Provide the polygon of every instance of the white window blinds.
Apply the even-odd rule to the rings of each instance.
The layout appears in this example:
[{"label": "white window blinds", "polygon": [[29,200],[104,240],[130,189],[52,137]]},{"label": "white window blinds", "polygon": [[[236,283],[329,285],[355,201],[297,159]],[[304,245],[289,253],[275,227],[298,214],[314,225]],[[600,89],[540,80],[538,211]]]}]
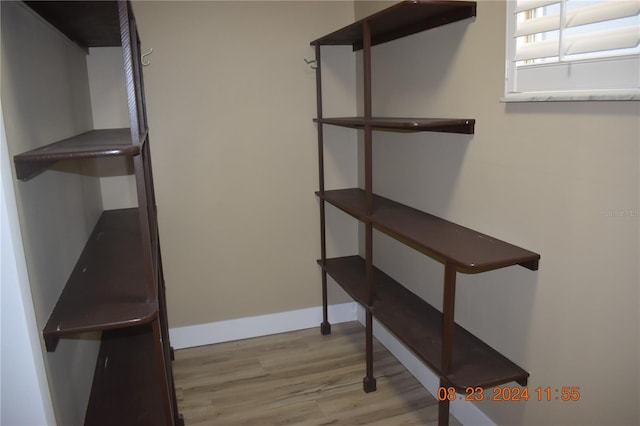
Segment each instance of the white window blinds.
[{"label": "white window blinds", "polygon": [[637,96],[640,77],[640,0],[513,0],[508,2],[507,31],[507,94],[527,92],[605,91],[612,93],[625,93]]}]

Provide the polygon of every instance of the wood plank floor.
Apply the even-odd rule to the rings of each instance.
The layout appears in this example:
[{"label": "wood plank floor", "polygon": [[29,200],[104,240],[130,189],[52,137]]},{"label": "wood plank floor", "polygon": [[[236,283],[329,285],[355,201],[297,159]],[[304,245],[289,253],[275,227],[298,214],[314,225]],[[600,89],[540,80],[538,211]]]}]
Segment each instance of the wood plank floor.
[{"label": "wood plank floor", "polygon": [[[318,328],[176,351],[173,367],[179,407],[187,426],[206,425],[350,425],[362,424],[383,426],[399,425],[435,425],[437,421],[437,401],[420,384],[379,342],[374,341],[374,368],[378,391],[367,394],[361,389],[365,369],[364,348],[364,328],[357,322],[332,325],[332,335],[322,336]],[[450,425],[460,425],[452,415]]]}]

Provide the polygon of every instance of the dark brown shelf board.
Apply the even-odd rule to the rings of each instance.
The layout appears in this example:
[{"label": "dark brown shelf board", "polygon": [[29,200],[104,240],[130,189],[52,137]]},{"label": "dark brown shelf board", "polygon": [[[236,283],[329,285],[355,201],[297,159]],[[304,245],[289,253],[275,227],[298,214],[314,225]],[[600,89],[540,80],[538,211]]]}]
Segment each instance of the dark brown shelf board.
[{"label": "dark brown shelf board", "polygon": [[352,257],[335,258],[326,260],[318,259],[317,262],[341,287],[353,300],[363,306],[368,306],[367,297],[366,282],[363,274],[365,270],[355,266],[356,264],[360,267],[360,260],[364,266],[364,260],[359,256],[350,256]]},{"label": "dark brown shelf board", "polygon": [[[375,296],[372,309],[373,316],[410,349],[419,358],[423,361],[438,375],[447,379],[454,387],[463,392],[468,387],[490,387],[515,381],[523,385],[526,383],[529,373],[512,362],[459,325],[454,324],[454,332],[451,371],[444,376],[441,367],[442,323],[442,313],[380,270],[374,267],[374,287]],[[365,262],[359,255],[317,261],[337,283],[360,304],[364,305],[366,295]]]},{"label": "dark brown shelf board", "polygon": [[117,1],[26,1],[25,3],[39,15],[71,40],[86,50],[91,47],[121,46],[121,40],[118,7]]},{"label": "dark brown shelf board", "polygon": [[158,401],[163,401],[160,382],[158,378],[159,353],[154,350],[154,340],[151,325],[141,326],[103,332],[102,341],[94,375],[93,384],[85,417],[85,426],[106,426],[121,425],[154,426],[172,424],[169,420],[164,418],[162,406]]},{"label": "dark brown shelf board", "polygon": [[121,328],[150,322],[157,317],[158,304],[155,292],[151,293],[143,271],[142,242],[137,208],[105,211],[99,219],[63,290],[43,331],[47,351],[54,351],[59,338],[84,332]]},{"label": "dark brown shelf board", "polygon": [[[59,161],[116,156],[133,156],[141,153],[141,144],[134,144],[131,135],[131,131],[128,127],[118,129],[103,129],[90,131],[46,145],[14,156],[17,178],[21,180],[29,180]],[[146,132],[141,135],[139,140],[144,142],[146,138]]]},{"label": "dark brown shelf board", "polygon": [[375,130],[380,130],[402,132],[415,132],[424,131],[454,133],[469,134],[474,134],[475,119],[420,118],[374,117],[368,120],[363,117],[335,117],[331,118],[315,118],[314,122],[351,128],[362,129],[368,124]]},{"label": "dark brown shelf board", "polygon": [[314,45],[352,45],[355,51],[363,48],[363,24],[369,20],[371,27],[371,46],[376,45],[441,26],[476,16],[476,2],[456,1],[404,1],[372,15],[315,40],[309,44]]},{"label": "dark brown shelf board", "polygon": [[540,257],[538,254],[421,211],[373,194],[373,210],[370,216],[366,215],[365,205],[366,191],[356,188],[327,191],[316,195],[361,221],[371,221],[374,228],[442,263],[450,263],[455,265],[457,271],[465,273],[477,273],[515,265],[520,265],[532,270],[537,270]]}]

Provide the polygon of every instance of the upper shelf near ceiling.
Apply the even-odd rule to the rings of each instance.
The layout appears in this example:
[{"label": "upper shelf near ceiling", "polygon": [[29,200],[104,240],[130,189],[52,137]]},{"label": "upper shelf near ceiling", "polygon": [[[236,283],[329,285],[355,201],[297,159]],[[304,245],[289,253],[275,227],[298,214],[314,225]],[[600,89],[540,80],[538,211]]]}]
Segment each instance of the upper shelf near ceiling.
[{"label": "upper shelf near ceiling", "polygon": [[416,0],[402,2],[315,40],[309,44],[314,45],[352,45],[355,51],[363,48],[363,27],[366,21],[371,23],[371,46],[379,44],[437,27],[476,16],[476,2],[458,1],[424,1]]},{"label": "upper shelf near ceiling", "polygon": [[118,6],[118,1],[25,1],[26,4],[44,19],[70,39],[84,49],[91,47],[98,47],[121,46]]}]

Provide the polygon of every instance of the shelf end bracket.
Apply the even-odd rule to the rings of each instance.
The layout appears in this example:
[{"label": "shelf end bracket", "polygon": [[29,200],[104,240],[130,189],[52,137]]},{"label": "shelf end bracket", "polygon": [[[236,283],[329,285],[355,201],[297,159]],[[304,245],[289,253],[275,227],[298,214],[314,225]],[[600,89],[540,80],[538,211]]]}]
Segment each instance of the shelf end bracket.
[{"label": "shelf end bracket", "polygon": [[537,271],[539,267],[539,259],[520,263],[518,264],[528,269],[533,271]]},{"label": "shelf end bracket", "polygon": [[23,181],[27,181],[35,177],[54,165],[58,161],[41,161],[35,162],[21,161],[16,158],[14,158],[17,179]]},{"label": "shelf end bracket", "polygon": [[50,335],[46,333],[43,333],[43,335],[47,352],[53,352],[56,350],[59,340],[59,336]]}]

